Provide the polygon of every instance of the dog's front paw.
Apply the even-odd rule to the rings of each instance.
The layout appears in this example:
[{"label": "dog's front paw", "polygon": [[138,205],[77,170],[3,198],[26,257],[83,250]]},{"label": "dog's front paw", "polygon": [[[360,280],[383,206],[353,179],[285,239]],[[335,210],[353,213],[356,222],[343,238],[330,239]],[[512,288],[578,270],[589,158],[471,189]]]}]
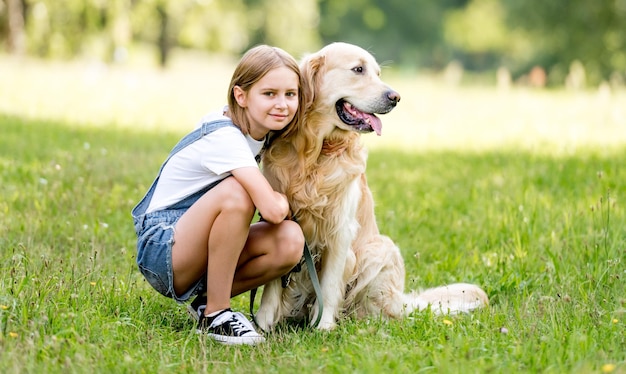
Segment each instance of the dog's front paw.
[{"label": "dog's front paw", "polygon": [[271,331],[273,328],[283,316],[281,308],[281,302],[283,290],[279,279],[270,282],[265,285],[264,288],[260,306],[256,318],[256,323],[258,327],[265,331]]},{"label": "dog's front paw", "polygon": [[[333,312],[326,308],[323,312],[319,322],[316,327],[321,330],[333,330],[336,326],[335,317]],[[317,321],[319,313],[318,303],[316,302],[314,303],[312,316],[311,321],[312,325]]]},{"label": "dog's front paw", "polygon": [[334,329],[337,325],[334,321],[320,321],[319,325],[316,327],[320,330],[324,330],[329,331]]},{"label": "dog's front paw", "polygon": [[262,305],[255,318],[257,326],[264,331],[271,331],[276,323],[276,319],[274,314],[269,308],[265,308],[264,309]]}]

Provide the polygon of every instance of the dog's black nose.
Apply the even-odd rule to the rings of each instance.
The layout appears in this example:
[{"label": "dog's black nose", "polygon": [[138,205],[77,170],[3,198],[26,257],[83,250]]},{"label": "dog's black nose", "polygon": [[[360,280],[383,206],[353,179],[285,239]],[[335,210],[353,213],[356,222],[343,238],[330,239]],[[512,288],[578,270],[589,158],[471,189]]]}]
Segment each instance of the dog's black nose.
[{"label": "dog's black nose", "polygon": [[399,93],[395,91],[391,90],[387,92],[387,98],[394,103],[394,105],[398,103],[399,102],[401,98]]}]

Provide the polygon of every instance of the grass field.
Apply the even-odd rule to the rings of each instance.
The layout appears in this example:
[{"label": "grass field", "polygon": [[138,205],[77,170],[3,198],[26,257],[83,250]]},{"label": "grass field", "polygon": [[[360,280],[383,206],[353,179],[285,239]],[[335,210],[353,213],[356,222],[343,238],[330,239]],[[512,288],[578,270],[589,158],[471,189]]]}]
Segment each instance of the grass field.
[{"label": "grass field", "polygon": [[[424,311],[401,321],[343,321],[335,331],[325,332],[286,326],[268,337],[269,343],[258,347],[224,347],[198,337],[183,307],[154,293],[144,281],[134,265],[134,234],[129,211],[151,182],[161,162],[175,142],[206,111],[220,106],[231,68],[226,64],[177,62],[169,72],[134,68],[112,69],[96,65],[56,64],[0,59],[0,373],[307,372],[337,373],[422,372],[455,373],[477,372],[626,373],[626,214],[623,203],[626,192],[626,93],[511,90],[504,92],[486,87],[447,87],[442,81],[389,74],[391,83],[404,97],[396,110],[383,118],[383,136],[363,139],[371,149],[368,176],[377,203],[376,210],[381,231],[392,237],[404,252],[409,290],[464,280],[482,285],[491,298],[490,308],[468,315],[438,317]],[[248,294],[233,299],[234,308],[247,312]]]}]

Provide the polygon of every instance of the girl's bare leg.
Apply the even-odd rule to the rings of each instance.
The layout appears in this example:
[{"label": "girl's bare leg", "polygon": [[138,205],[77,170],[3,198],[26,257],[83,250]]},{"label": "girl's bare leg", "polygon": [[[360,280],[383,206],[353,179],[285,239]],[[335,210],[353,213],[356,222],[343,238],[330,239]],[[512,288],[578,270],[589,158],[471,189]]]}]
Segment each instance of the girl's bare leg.
[{"label": "girl's bare leg", "polygon": [[302,258],[304,243],[304,238],[300,226],[295,222],[286,220],[277,225],[261,222],[255,224],[250,227],[249,236],[238,264],[232,289],[232,297],[260,286],[289,272]]},{"label": "girl's bare leg", "polygon": [[190,207],[188,211],[181,217],[176,225],[175,240],[172,251],[172,262],[174,277],[174,290],[179,294],[183,293],[206,273],[207,277],[207,314],[211,312],[229,307],[234,274],[242,251],[247,239],[251,220],[254,213],[254,207],[248,194],[234,178],[227,178],[209,191]]},{"label": "girl's bare leg", "polygon": [[284,274],[297,264],[301,257],[304,240],[299,226],[295,222],[285,221],[277,225],[263,222],[250,226],[255,209],[248,194],[234,178],[227,178],[200,198],[178,221],[175,232],[175,241],[172,251],[172,263],[174,275],[174,288],[176,293],[181,294],[206,273],[207,277],[207,299],[206,314],[230,307],[230,297],[263,284]]}]

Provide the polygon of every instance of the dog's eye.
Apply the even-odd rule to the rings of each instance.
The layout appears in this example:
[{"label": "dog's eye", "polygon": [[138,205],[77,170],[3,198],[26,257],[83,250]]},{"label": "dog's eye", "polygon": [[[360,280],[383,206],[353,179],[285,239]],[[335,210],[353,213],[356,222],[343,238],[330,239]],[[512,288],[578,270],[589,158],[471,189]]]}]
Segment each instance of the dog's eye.
[{"label": "dog's eye", "polygon": [[358,66],[353,68],[352,67],[352,71],[353,71],[358,74],[362,74],[364,71],[364,70],[363,66]]}]

